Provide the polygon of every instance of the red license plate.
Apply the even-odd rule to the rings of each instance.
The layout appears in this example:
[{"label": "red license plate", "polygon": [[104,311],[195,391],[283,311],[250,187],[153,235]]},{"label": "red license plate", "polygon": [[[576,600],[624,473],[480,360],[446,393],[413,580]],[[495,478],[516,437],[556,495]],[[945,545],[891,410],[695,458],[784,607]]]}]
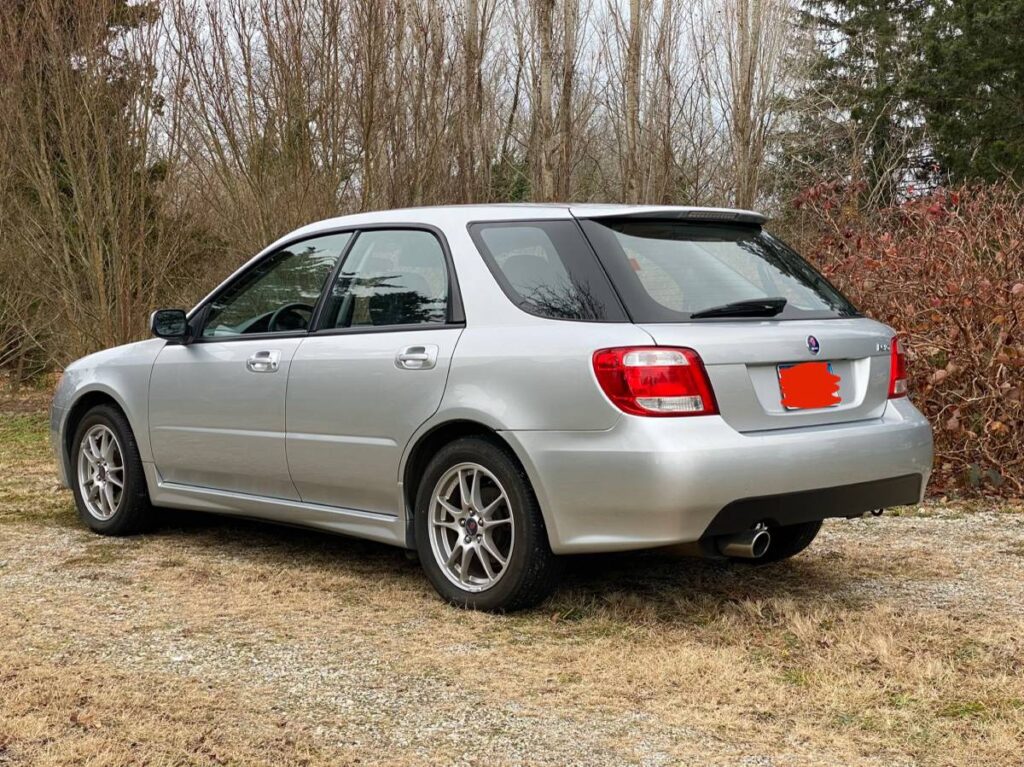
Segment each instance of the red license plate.
[{"label": "red license plate", "polygon": [[782,406],[788,410],[833,407],[841,403],[839,392],[841,378],[833,372],[831,362],[805,362],[778,366],[778,374]]}]

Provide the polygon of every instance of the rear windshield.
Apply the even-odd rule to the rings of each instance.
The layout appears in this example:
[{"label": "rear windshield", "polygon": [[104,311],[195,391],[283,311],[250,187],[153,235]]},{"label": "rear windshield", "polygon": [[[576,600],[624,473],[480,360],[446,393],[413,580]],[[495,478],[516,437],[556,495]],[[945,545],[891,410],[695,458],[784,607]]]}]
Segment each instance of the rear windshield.
[{"label": "rear windshield", "polygon": [[858,316],[855,307],[792,249],[753,225],[712,225],[681,222],[628,219],[582,220],[582,228],[596,250],[633,321],[647,323],[688,321],[693,314],[739,302],[770,298],[786,298],[785,308],[771,319],[813,319]]}]

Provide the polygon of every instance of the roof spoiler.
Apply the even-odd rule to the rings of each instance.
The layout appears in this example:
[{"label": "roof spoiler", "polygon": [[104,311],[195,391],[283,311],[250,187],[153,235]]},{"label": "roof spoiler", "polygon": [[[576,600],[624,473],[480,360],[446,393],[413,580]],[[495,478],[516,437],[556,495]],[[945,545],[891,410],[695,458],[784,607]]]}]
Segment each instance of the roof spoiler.
[{"label": "roof spoiler", "polygon": [[693,208],[646,206],[638,206],[617,210],[573,210],[573,215],[578,218],[594,219],[609,218],[626,218],[689,221],[694,222],[730,222],[762,225],[768,220],[766,216],[753,211],[721,208]]}]

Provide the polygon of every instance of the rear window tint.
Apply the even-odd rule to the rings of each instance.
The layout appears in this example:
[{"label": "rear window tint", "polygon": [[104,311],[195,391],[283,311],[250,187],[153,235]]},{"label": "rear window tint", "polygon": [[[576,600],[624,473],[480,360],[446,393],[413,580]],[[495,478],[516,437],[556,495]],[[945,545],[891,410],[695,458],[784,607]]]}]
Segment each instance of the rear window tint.
[{"label": "rear window tint", "polygon": [[574,221],[545,221],[541,222],[508,222],[472,224],[468,230],[496,279],[510,299],[527,312],[547,318],[591,321],[625,321],[626,317],[595,255]]}]

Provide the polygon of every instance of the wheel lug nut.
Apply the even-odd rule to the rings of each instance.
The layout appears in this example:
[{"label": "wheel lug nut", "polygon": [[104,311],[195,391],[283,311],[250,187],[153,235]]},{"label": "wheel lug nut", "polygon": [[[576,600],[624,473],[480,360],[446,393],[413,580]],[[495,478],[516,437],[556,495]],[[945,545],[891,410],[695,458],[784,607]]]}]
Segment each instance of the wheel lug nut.
[{"label": "wheel lug nut", "polygon": [[466,519],[460,519],[459,522],[460,526],[462,526],[464,527],[466,523],[465,520]]},{"label": "wheel lug nut", "polygon": [[482,542],[482,535],[477,535],[476,539],[478,543],[481,542]]},{"label": "wheel lug nut", "polygon": [[468,535],[465,538],[465,543],[469,543],[472,541],[472,537]]}]

